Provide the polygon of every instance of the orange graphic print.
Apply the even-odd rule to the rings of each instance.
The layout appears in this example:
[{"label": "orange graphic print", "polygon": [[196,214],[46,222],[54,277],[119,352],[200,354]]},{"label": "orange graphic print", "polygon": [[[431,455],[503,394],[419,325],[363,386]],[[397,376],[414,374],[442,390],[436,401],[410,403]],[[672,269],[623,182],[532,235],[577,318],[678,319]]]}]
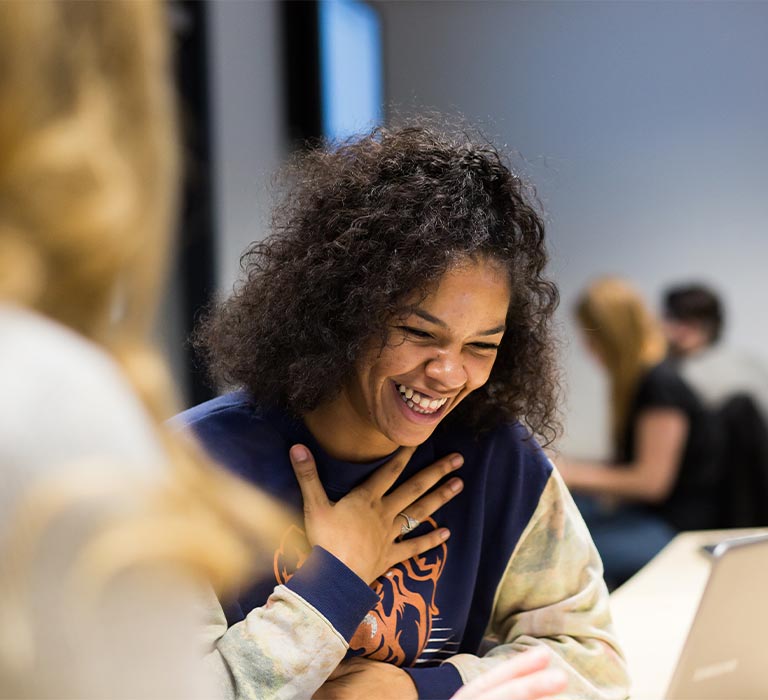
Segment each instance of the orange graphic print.
[{"label": "orange graphic print", "polygon": [[291,525],[282,537],[279,547],[274,556],[273,564],[275,577],[278,584],[287,583],[296,571],[303,565],[311,550],[304,531],[296,525]]},{"label": "orange graphic print", "polygon": [[[440,613],[435,603],[437,585],[443,571],[447,555],[447,547],[444,543],[435,548],[398,564],[377,579],[372,587],[379,597],[378,603],[366,616],[350,641],[350,650],[355,656],[360,655],[401,666],[411,664],[420,656],[430,637],[433,617]],[[274,558],[275,577],[278,583],[286,583],[307,558],[310,548],[303,531],[294,525],[284,535]],[[436,529],[436,523],[431,518],[423,522]]]}]

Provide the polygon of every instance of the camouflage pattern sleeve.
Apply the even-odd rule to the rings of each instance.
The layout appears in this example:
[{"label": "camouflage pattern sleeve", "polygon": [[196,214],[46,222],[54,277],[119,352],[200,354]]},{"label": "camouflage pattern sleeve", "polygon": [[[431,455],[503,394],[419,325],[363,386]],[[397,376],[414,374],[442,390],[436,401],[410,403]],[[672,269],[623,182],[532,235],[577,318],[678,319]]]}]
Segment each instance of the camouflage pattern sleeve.
[{"label": "camouflage pattern sleeve", "polygon": [[244,620],[228,628],[221,605],[212,591],[206,598],[204,609],[205,620],[204,641],[207,648],[206,663],[218,687],[218,698],[230,700],[286,700],[294,698],[309,698],[323,683],[343,658],[348,648],[346,640],[322,614],[296,593],[284,585],[278,585],[264,606],[252,610]]},{"label": "camouflage pattern sleeve", "polygon": [[554,467],[536,509],[512,555],[495,596],[493,611],[485,639],[492,648],[483,658],[467,654],[457,655],[447,662],[456,665],[465,684],[506,658],[534,646],[545,645],[553,652],[552,665],[562,668],[569,676],[569,686],[558,698],[573,700],[622,700],[629,695],[629,682],[625,661],[613,632],[601,562],[585,524],[560,476]]}]

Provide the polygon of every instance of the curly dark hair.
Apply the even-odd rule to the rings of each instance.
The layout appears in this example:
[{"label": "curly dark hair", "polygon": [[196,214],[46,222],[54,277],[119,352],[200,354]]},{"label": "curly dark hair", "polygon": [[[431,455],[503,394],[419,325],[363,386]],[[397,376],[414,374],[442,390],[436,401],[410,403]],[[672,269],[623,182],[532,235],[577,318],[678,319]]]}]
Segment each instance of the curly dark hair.
[{"label": "curly dark hair", "polygon": [[543,223],[536,209],[534,195],[491,144],[462,130],[420,122],[397,128],[378,128],[361,138],[299,154],[287,170],[288,187],[274,214],[271,236],[249,247],[240,261],[244,276],[231,297],[208,313],[195,337],[215,380],[248,389],[260,405],[279,405],[300,416],[335,397],[370,343],[379,337],[384,344],[390,320],[403,310],[404,299],[417,293],[426,294],[429,281],[439,279],[449,267],[468,258],[490,258],[507,269],[513,293],[504,336],[488,383],[468,396],[448,417],[480,431],[516,418],[549,443],[559,432],[556,407],[559,391],[550,320],[559,300],[556,286],[542,275],[547,260]]}]

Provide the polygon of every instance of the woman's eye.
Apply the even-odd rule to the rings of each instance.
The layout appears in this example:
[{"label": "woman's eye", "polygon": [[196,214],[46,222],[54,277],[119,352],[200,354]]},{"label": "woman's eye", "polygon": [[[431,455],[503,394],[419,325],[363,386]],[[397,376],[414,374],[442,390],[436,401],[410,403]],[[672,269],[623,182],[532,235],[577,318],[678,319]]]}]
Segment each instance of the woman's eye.
[{"label": "woman's eye", "polygon": [[399,326],[398,328],[405,333],[414,337],[418,338],[427,339],[432,337],[430,333],[423,331],[419,329],[407,326]]},{"label": "woman's eye", "polygon": [[500,348],[498,344],[488,343],[484,343],[481,342],[477,343],[471,343],[472,347],[482,350],[492,351],[496,351]]}]

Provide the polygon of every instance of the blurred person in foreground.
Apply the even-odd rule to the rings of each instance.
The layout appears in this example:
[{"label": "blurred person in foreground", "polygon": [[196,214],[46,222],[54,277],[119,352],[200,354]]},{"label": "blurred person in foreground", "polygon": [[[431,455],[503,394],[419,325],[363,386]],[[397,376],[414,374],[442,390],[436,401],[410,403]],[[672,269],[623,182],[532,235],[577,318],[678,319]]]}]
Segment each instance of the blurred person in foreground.
[{"label": "blurred person in foreground", "polygon": [[663,295],[663,325],[669,346],[670,356],[676,363],[684,379],[710,408],[718,409],[730,398],[738,394],[743,394],[752,397],[760,411],[764,421],[768,420],[768,365],[763,358],[730,347],[722,341],[725,313],[721,300],[713,290],[705,285],[692,283],[677,285],[666,290]]},{"label": "blurred person in foreground", "polygon": [[[148,339],[163,276],[176,197],[177,154],[163,9],[159,2],[0,2],[0,307],[0,695],[11,698],[212,698],[229,696],[229,671],[219,648],[228,644],[223,614],[210,584],[225,598],[259,560],[265,539],[286,525],[284,512],[263,495],[217,467],[162,426],[175,403],[165,367]],[[523,656],[464,692],[465,699],[538,698],[560,689],[565,681],[555,672],[543,670],[550,660],[535,654]],[[299,650],[312,626],[290,626],[292,605],[277,598],[249,631],[267,641],[287,635]],[[320,654],[301,670],[319,683],[332,671],[336,661]],[[308,697],[287,683],[280,697]],[[271,668],[251,668],[252,675],[272,679]],[[206,611],[211,625],[204,628],[200,610]],[[274,695],[265,682],[262,699]]]},{"label": "blurred person in foreground", "polygon": [[[242,259],[244,277],[232,296],[212,311],[199,336],[215,374],[234,390],[182,413],[177,422],[193,431],[222,464],[304,512],[274,545],[274,571],[255,579],[227,611],[233,634],[270,610],[272,589],[307,602],[324,626],[323,635],[301,637],[306,654],[337,654],[338,668],[316,694],[316,698],[445,698],[484,672],[532,647],[541,647],[569,680],[565,697],[620,698],[627,694],[626,670],[611,624],[600,561],[571,497],[533,436],[556,434],[557,376],[550,326],[558,291],[544,273],[547,257],[543,225],[529,189],[492,144],[467,128],[456,129],[444,119],[413,118],[404,125],[377,128],[341,144],[328,144],[296,156],[268,238],[253,245]],[[299,652],[274,643],[266,656],[253,653],[254,633],[228,656],[236,684],[256,696],[291,679],[253,677],[252,668],[274,668]]]},{"label": "blurred person in foreground", "polygon": [[680,530],[705,529],[714,525],[716,514],[715,488],[722,447],[721,427],[669,361],[665,361],[667,348],[662,329],[637,291],[620,278],[600,278],[588,286],[578,300],[574,311],[586,346],[608,375],[610,387],[610,413],[613,462],[602,464],[560,459],[556,461],[569,488],[584,495],[576,498],[603,560],[607,579],[613,586],[621,583],[647,563]]},{"label": "blurred person in foreground", "polygon": [[[265,497],[209,463],[193,445],[185,444],[161,425],[176,404],[165,367],[148,338],[163,277],[176,199],[178,159],[163,4],[152,2],[39,2],[0,2],[0,404],[0,697],[209,698],[215,694],[215,675],[205,668],[197,607],[202,599],[217,604],[208,582],[223,595],[237,584],[260,550],[260,538],[283,513]],[[212,651],[208,662],[226,670]]]}]

